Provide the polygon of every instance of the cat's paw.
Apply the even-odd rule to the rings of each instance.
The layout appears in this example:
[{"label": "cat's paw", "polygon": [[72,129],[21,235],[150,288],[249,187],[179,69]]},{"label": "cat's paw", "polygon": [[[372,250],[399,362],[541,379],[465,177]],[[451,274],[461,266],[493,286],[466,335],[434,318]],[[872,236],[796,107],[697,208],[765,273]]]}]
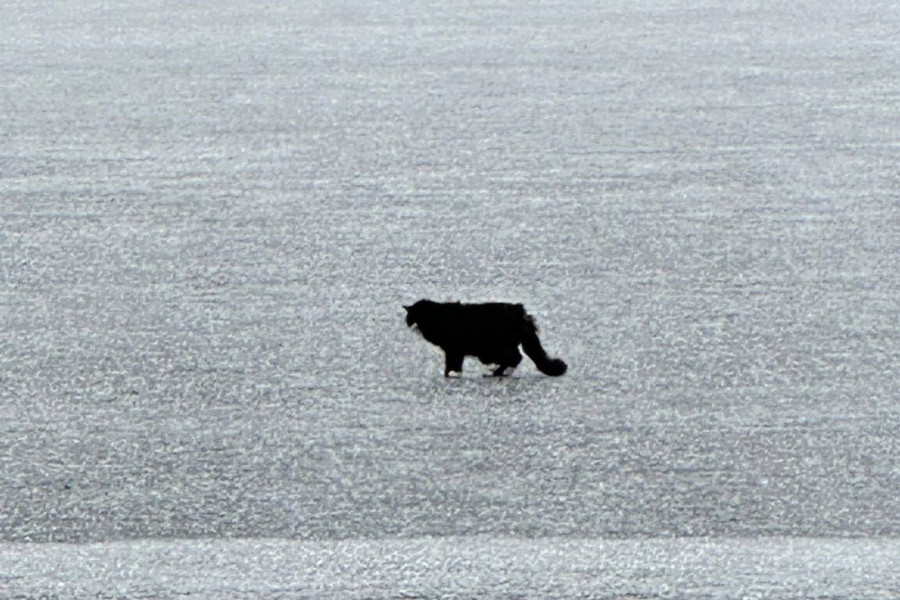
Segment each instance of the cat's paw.
[{"label": "cat's paw", "polygon": [[455,371],[450,371],[444,376],[448,378],[452,378],[456,379],[461,378],[461,372]]}]

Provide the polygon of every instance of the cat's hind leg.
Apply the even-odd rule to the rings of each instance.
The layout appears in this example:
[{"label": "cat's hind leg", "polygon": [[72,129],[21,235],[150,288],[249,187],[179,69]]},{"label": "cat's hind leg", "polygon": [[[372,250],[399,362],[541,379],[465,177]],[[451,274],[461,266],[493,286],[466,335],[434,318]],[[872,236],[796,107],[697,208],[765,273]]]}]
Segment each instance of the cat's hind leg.
[{"label": "cat's hind leg", "polygon": [[515,370],[518,365],[522,360],[522,356],[517,347],[513,347],[512,349],[504,353],[500,360],[497,368],[493,372],[494,377],[503,377],[510,376]]},{"label": "cat's hind leg", "polygon": [[461,378],[464,356],[463,354],[450,351],[445,351],[445,369],[444,376],[450,378]]},{"label": "cat's hind leg", "polygon": [[486,370],[484,373],[484,377],[489,377],[494,376],[494,372],[500,365],[499,360],[497,360],[495,356],[491,354],[482,354],[477,356],[478,360],[483,364]]}]

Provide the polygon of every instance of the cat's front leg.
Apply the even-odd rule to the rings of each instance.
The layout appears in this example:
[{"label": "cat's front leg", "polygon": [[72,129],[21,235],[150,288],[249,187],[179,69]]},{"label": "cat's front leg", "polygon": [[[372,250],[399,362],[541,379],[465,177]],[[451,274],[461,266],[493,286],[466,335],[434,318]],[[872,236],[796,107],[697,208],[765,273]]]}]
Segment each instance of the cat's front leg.
[{"label": "cat's front leg", "polygon": [[462,354],[451,351],[445,351],[445,377],[456,378],[461,377],[464,355]]}]

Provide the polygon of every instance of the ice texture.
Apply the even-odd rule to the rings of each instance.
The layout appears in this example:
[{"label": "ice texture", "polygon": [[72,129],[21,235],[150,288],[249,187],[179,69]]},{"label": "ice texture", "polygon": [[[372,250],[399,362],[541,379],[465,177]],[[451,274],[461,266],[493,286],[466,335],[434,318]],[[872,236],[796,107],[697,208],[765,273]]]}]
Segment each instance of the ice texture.
[{"label": "ice texture", "polygon": [[90,544],[31,544],[18,547],[0,544],[0,561],[22,576],[15,584],[18,597],[85,598],[203,598],[227,600],[249,598],[514,598],[644,598],[679,599],[778,598],[782,599],[831,598],[895,599],[900,583],[900,543],[895,539],[728,538],[610,539],[552,538],[522,539],[492,535],[468,537],[430,537],[308,541],[252,539],[230,540],[139,540]]},{"label": "ice texture", "polygon": [[[900,534],[900,180],[900,10],[879,1],[737,2],[680,1],[444,2],[118,2],[18,2],[0,18],[3,86],[0,104],[0,596],[142,597],[155,594],[240,595],[244,561],[257,561],[247,580],[252,597],[557,596],[624,597],[897,597],[896,540]],[[545,348],[570,364],[564,378],[543,378],[527,360],[509,381],[484,380],[473,361],[455,382],[443,379],[440,354],[406,329],[401,305],[420,299],[522,302],[538,320]],[[150,565],[171,553],[184,565],[163,573],[185,585],[151,579]],[[312,574],[321,560],[348,552],[307,587],[281,568]],[[85,569],[94,562],[104,574],[96,585]],[[72,577],[53,579],[51,563]]]}]

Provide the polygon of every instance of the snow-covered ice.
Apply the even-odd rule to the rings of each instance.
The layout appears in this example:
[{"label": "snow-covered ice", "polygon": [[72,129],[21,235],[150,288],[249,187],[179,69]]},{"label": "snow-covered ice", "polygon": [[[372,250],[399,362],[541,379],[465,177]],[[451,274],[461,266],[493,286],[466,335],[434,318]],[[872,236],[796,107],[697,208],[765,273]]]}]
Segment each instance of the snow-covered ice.
[{"label": "snow-covered ice", "polygon": [[[896,165],[900,146],[900,10],[884,2],[496,2],[492,3],[408,2],[125,3],[93,0],[18,4],[1,19],[4,88],[0,98],[0,597],[172,597],[397,597],[891,597],[900,594],[896,576],[900,522],[900,206]],[[544,346],[571,367],[563,378],[543,378],[527,360],[508,381],[485,380],[473,361],[458,380],[445,381],[439,356],[405,327],[402,305],[420,299],[522,302],[539,321]]]}]

